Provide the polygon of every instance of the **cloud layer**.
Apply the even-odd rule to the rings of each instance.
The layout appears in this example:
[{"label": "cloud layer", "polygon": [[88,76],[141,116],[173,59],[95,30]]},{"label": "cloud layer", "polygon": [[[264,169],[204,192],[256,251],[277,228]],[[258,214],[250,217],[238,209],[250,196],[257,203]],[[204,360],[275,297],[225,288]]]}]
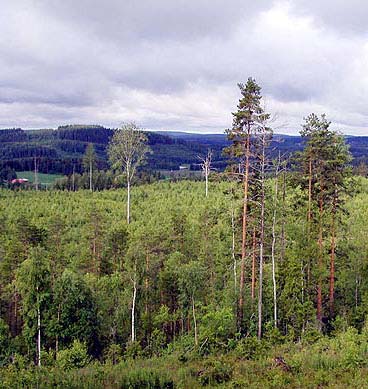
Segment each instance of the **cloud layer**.
[{"label": "cloud layer", "polygon": [[95,123],[115,127],[128,120],[133,120],[145,128],[152,129],[209,132],[221,132],[231,125],[231,111],[235,110],[239,96],[237,84],[252,76],[261,85],[267,108],[276,118],[276,132],[298,133],[303,117],[311,112],[326,113],[336,129],[352,134],[368,134],[368,29],[366,25],[368,6],[359,1],[327,0],[323,2],[298,0],[293,1],[183,0],[105,0],[4,0],[0,17],[0,127],[21,126],[25,128],[53,127],[70,123]]}]

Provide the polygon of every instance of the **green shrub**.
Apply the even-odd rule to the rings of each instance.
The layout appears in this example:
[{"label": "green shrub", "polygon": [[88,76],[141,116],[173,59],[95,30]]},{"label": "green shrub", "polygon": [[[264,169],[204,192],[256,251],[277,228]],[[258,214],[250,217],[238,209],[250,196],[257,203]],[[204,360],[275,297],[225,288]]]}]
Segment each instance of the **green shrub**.
[{"label": "green shrub", "polygon": [[122,348],[119,344],[113,343],[109,345],[109,347],[105,350],[104,354],[104,358],[106,363],[109,363],[114,365],[120,362],[121,362],[122,356],[123,353]]},{"label": "green shrub", "polygon": [[199,382],[203,385],[209,385],[214,386],[212,385],[224,383],[230,380],[233,374],[233,370],[231,366],[223,360],[213,359],[209,359],[205,361],[204,366],[198,373],[198,378]]},{"label": "green shrub", "polygon": [[75,368],[80,368],[84,367],[89,363],[90,359],[88,355],[87,348],[86,344],[81,342],[77,340],[75,340],[70,348],[59,351],[57,355],[57,365],[63,369],[67,370]]},{"label": "green shrub", "polygon": [[125,358],[130,359],[135,359],[141,357],[142,357],[143,353],[142,348],[139,342],[135,341],[133,342],[129,342],[126,347],[125,353],[124,354]]},{"label": "green shrub", "polygon": [[301,338],[303,343],[308,344],[312,344],[318,341],[322,336],[321,332],[317,330],[318,329],[314,327],[310,327],[303,333]]},{"label": "green shrub", "polygon": [[260,340],[253,336],[254,337],[245,337],[240,340],[235,348],[235,352],[237,356],[247,359],[251,360],[253,359],[257,359],[263,356],[266,352],[268,348],[266,343],[264,341]]},{"label": "green shrub", "polygon": [[265,340],[272,345],[282,344],[285,340],[285,336],[283,336],[278,328],[275,328],[273,323],[272,322],[268,322],[266,326],[264,337]]},{"label": "green shrub", "polygon": [[200,333],[201,335],[202,344],[204,344],[208,350],[208,353],[215,349],[226,349],[228,344],[228,339],[234,337],[235,331],[235,324],[234,315],[231,308],[224,308],[217,310],[211,310],[206,314],[202,317]]},{"label": "green shrub", "polygon": [[150,337],[149,351],[150,355],[160,356],[165,348],[166,346],[166,337],[163,331],[162,331],[158,329],[154,329]]}]

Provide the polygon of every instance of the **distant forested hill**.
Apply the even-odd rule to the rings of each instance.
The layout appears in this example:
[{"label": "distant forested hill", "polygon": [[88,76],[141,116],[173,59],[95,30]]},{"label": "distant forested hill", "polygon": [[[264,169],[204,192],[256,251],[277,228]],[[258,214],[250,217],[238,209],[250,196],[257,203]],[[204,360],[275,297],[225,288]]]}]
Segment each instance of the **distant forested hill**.
[{"label": "distant forested hill", "polygon": [[[59,127],[58,129],[36,130],[6,129],[0,130],[0,166],[8,166],[18,171],[32,170],[34,166],[34,160],[36,156],[40,172],[53,173],[72,174],[73,168],[77,172],[82,172],[82,158],[88,143],[93,143],[99,160],[98,164],[101,169],[108,167],[106,147],[112,134],[113,130],[99,126],[82,126],[73,125]],[[153,152],[148,158],[147,168],[151,170],[178,170],[182,164],[191,165],[192,169],[198,168],[198,155],[205,154],[207,150],[207,145],[203,145],[197,142],[193,142],[152,132],[147,132],[149,143]],[[222,146],[217,146],[215,152],[214,166],[222,169],[225,165],[225,159],[221,154]]]},{"label": "distant forested hill", "polygon": [[[26,130],[18,129],[6,129],[0,130],[0,167],[6,166],[17,171],[33,170],[34,166],[34,158],[37,158],[38,167],[40,172],[69,174],[82,171],[82,158],[88,143],[93,143],[99,160],[98,162],[99,168],[103,169],[108,167],[106,147],[114,130],[97,125],[70,125],[61,126],[56,129]],[[213,167],[222,170],[226,165],[226,159],[222,154],[222,149],[228,144],[225,134],[196,134],[181,132],[147,132],[149,143],[153,152],[148,158],[147,169],[152,170],[178,170],[181,165],[189,165],[192,170],[200,169],[198,155],[205,155],[209,147],[213,150]],[[302,148],[301,138],[297,136],[275,135],[270,149],[275,156],[280,149],[282,154],[290,154]],[[347,141],[350,145],[355,165],[361,161],[368,162],[368,137],[352,137],[348,136]]]}]

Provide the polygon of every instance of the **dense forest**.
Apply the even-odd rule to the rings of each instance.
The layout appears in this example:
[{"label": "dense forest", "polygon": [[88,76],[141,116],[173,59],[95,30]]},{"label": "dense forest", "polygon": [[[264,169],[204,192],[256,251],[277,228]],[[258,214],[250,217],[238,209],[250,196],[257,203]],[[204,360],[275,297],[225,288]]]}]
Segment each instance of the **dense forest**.
[{"label": "dense forest", "polygon": [[[99,170],[107,170],[109,167],[106,149],[114,130],[95,125],[69,125],[61,126],[56,129],[40,130],[0,129],[0,178],[7,178],[9,171],[34,171],[35,159],[39,172],[45,173],[69,175],[73,173],[83,174],[83,157],[88,144],[93,144],[97,159],[97,166]],[[153,153],[148,156],[145,170],[152,172],[167,170],[179,170],[180,166],[185,166],[194,171],[200,170],[200,163],[198,156],[205,155],[209,148],[213,151],[212,167],[222,172],[227,164],[227,158],[222,152],[223,148],[230,145],[225,134],[197,134],[163,131],[161,132],[147,132],[148,141]],[[279,151],[283,154],[291,154],[304,148],[301,136],[291,136],[275,134],[271,142],[269,152],[272,157],[276,157]],[[361,137],[347,136],[346,141],[354,158],[353,165],[358,166],[363,163],[368,165],[368,137]]]},{"label": "dense forest", "polygon": [[[203,158],[201,166],[205,180],[160,181],[136,186],[135,178],[146,154],[150,158],[150,136],[128,126],[112,134],[106,153],[113,169],[121,172],[127,188],[93,191],[94,148],[84,149],[82,163],[87,178],[91,178],[89,190],[0,190],[0,381],[3,387],[76,387],[159,388],[213,386],[232,387],[365,387],[368,364],[368,308],[367,257],[368,179],[352,175],[352,158],[343,136],[334,130],[325,116],[309,115],[302,124],[300,151],[292,154],[272,151],[270,115],[262,109],[260,87],[250,78],[246,84],[239,84],[241,95],[231,128],[226,131],[228,141],[224,151],[228,167],[223,173],[211,170],[211,154]],[[134,145],[139,157],[122,158],[129,142]]]},{"label": "dense forest", "polygon": [[[60,127],[55,130],[36,130],[6,129],[0,130],[0,169],[10,168],[19,171],[34,170],[35,158],[38,170],[43,173],[58,173],[69,175],[74,172],[83,173],[83,156],[89,143],[93,144],[96,153],[98,168],[106,170],[109,166],[107,159],[106,148],[113,133],[113,129],[108,129],[101,126],[91,126],[69,125]],[[209,145],[215,152],[214,167],[223,170],[226,165],[224,157],[221,152],[223,147],[227,144],[226,138],[222,137],[221,143],[212,143],[191,141],[153,132],[147,132],[148,140],[153,152],[147,159],[147,167],[149,171],[160,170],[179,170],[181,165],[187,165],[193,170],[199,170],[198,155],[205,153]]]}]

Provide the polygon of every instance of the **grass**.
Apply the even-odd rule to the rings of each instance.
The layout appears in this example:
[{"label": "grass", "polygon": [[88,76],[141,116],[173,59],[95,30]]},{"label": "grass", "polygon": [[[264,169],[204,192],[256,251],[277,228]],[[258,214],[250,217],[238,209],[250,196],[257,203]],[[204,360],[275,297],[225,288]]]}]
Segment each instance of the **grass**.
[{"label": "grass", "polygon": [[[38,173],[38,181],[43,185],[47,186],[51,185],[58,179],[62,178],[63,176],[64,175],[54,174],[50,174]],[[34,172],[32,171],[19,171],[21,172],[16,172],[18,178],[23,178],[28,179],[30,183],[34,183]]]},{"label": "grass", "polygon": [[[193,351],[186,361],[181,360],[177,351],[160,357],[129,359],[114,365],[95,362],[81,369],[64,370],[57,367],[32,368],[19,370],[11,365],[6,368],[0,368],[0,388],[24,387],[55,388],[152,388],[158,389],[173,388],[191,389],[200,388],[246,388],[250,389],[283,388],[368,388],[367,334],[359,334],[352,329],[333,338],[322,338],[312,344],[294,343],[290,342],[280,345],[270,346],[260,355],[250,359],[235,350],[223,354],[217,353],[203,357]],[[275,356],[282,356],[289,367],[286,371],[275,363]]]}]

